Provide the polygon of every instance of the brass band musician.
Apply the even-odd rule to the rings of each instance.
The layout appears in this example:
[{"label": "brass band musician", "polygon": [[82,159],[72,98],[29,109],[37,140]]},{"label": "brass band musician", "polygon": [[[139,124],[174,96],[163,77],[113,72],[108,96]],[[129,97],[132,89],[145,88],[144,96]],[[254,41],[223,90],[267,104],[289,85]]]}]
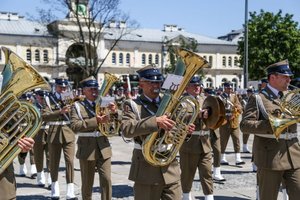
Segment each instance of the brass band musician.
[{"label": "brass band musician", "polygon": [[219,128],[220,132],[221,144],[221,164],[223,165],[227,165],[229,164],[225,156],[225,152],[228,142],[230,136],[231,136],[233,143],[235,155],[235,164],[238,165],[242,165],[246,163],[241,159],[240,148],[240,141],[239,120],[240,115],[242,112],[242,107],[236,94],[235,95],[232,91],[233,88],[231,83],[226,82],[225,84],[224,82],[224,91],[220,96],[223,101],[225,105],[225,112],[227,123],[223,125]]}]

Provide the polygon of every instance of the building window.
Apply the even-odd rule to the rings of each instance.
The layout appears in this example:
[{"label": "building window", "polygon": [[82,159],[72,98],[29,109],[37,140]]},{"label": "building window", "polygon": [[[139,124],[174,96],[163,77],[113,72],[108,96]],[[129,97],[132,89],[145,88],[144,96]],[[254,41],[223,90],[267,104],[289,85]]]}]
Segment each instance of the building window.
[{"label": "building window", "polygon": [[27,61],[31,61],[31,55],[32,57],[31,52],[31,51],[32,50],[28,49],[26,51],[26,59]]},{"label": "building window", "polygon": [[222,66],[226,66],[226,57],[224,55],[222,58]]},{"label": "building window", "polygon": [[227,81],[226,77],[225,79],[224,77],[221,82],[222,86],[223,89],[224,87],[224,83],[228,82]]},{"label": "building window", "polygon": [[40,51],[39,50],[35,50],[35,60],[36,62],[40,62]]},{"label": "building window", "polygon": [[238,82],[237,79],[234,78],[233,80],[232,78],[233,90],[236,91],[238,86],[237,83]]},{"label": "building window", "polygon": [[112,53],[112,64],[116,64],[116,53]]},{"label": "building window", "polygon": [[203,56],[204,59],[207,60],[207,56]]},{"label": "building window", "polygon": [[49,61],[49,59],[48,50],[43,50],[43,59],[44,63],[48,63]]},{"label": "building window", "polygon": [[213,88],[213,82],[211,78],[207,78],[206,83],[206,88]]},{"label": "building window", "polygon": [[152,60],[152,54],[149,54],[148,59],[148,64],[152,64],[153,63]]},{"label": "building window", "polygon": [[209,56],[209,61],[210,67],[212,67],[213,61],[213,57],[211,56]]},{"label": "building window", "polygon": [[232,57],[229,57],[228,60],[228,66],[232,67]]},{"label": "building window", "polygon": [[142,54],[142,65],[145,65],[146,63],[146,55],[144,54]]},{"label": "building window", "polygon": [[0,51],[0,62],[2,59],[2,51]]},{"label": "building window", "polygon": [[120,53],[119,56],[119,64],[121,64],[122,66],[123,62],[123,53]]},{"label": "building window", "polygon": [[159,65],[159,55],[157,53],[155,56],[155,64],[158,65]]},{"label": "building window", "polygon": [[128,52],[126,55],[126,65],[130,65],[130,54]]},{"label": "building window", "polygon": [[234,59],[234,66],[238,66],[238,57],[235,56]]}]

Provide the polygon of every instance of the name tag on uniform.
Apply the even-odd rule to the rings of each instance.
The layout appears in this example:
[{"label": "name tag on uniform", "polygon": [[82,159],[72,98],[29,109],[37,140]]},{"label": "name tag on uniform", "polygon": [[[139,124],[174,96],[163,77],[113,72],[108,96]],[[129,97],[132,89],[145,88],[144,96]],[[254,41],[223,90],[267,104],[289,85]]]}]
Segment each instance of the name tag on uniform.
[{"label": "name tag on uniform", "polygon": [[173,91],[177,90],[183,79],[183,76],[181,76],[173,74],[168,74],[163,84],[162,88],[168,90],[173,90]]}]

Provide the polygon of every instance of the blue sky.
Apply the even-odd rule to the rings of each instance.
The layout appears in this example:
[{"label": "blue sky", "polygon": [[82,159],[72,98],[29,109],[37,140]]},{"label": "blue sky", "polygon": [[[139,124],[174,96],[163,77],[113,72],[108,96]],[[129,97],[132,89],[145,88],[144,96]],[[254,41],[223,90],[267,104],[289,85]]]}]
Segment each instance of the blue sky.
[{"label": "blue sky", "polygon": [[[140,25],[140,27],[162,29],[164,24],[175,24],[189,32],[196,33],[208,36],[215,37],[223,35],[233,30],[242,28],[245,18],[245,0],[121,0],[121,9],[125,12],[129,14],[131,18],[136,20]],[[294,21],[300,22],[300,0],[248,0],[248,8],[249,12],[264,10],[277,13],[281,9],[285,15],[285,13],[294,14]],[[40,0],[1,0],[0,11],[6,11],[17,12],[25,17],[29,13],[34,15],[36,12],[36,7],[40,7],[44,6]]]}]

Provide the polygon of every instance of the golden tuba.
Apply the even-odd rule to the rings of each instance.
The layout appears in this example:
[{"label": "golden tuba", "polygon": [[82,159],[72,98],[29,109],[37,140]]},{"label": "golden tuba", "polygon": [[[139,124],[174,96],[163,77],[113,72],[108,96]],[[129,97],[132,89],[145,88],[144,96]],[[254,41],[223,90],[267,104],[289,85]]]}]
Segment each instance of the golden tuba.
[{"label": "golden tuba", "polygon": [[202,68],[208,66],[208,62],[204,59],[196,54],[188,50],[178,49],[177,51],[178,59],[174,74],[183,76],[183,79],[176,91],[170,89],[165,92],[160,105],[155,116],[160,116],[166,114],[171,116],[169,117],[177,123],[170,132],[165,132],[161,129],[148,135],[143,142],[142,147],[142,151],[146,161],[155,166],[164,166],[170,164],[175,158],[180,148],[186,137],[188,126],[193,123],[199,113],[200,107],[198,102],[194,97],[189,96],[181,98],[184,91],[191,78]]},{"label": "golden tuba", "polygon": [[21,95],[27,91],[37,88],[41,88],[50,89],[50,87],[41,75],[31,66],[19,57],[13,52],[7,48],[2,47],[5,57],[5,66],[2,72],[3,77],[2,88],[2,92],[0,96],[0,174],[7,168],[16,156],[20,153],[21,149],[18,147],[17,143],[20,138],[27,137],[33,138],[38,131],[41,124],[41,118],[39,110],[31,104],[27,102],[18,100]]},{"label": "golden tuba", "polygon": [[116,76],[107,72],[105,72],[104,75],[104,80],[100,90],[99,93],[98,97],[96,101],[96,114],[100,115],[103,114],[108,114],[110,117],[110,122],[108,123],[103,123],[99,124],[99,129],[101,133],[108,137],[109,136],[113,136],[118,134],[119,133],[120,125],[121,125],[117,118],[116,114],[110,112],[108,108],[101,107],[101,105],[102,97],[106,96],[108,94],[109,90],[114,84],[115,82],[119,80]]},{"label": "golden tuba", "polygon": [[[277,139],[278,139],[281,133],[289,126],[296,123],[300,122],[300,88],[289,91],[282,98],[280,104],[281,112],[281,116],[277,117],[274,116],[270,114],[268,114],[269,119],[273,132],[273,133]],[[290,118],[285,118],[286,116],[287,114]]]}]

